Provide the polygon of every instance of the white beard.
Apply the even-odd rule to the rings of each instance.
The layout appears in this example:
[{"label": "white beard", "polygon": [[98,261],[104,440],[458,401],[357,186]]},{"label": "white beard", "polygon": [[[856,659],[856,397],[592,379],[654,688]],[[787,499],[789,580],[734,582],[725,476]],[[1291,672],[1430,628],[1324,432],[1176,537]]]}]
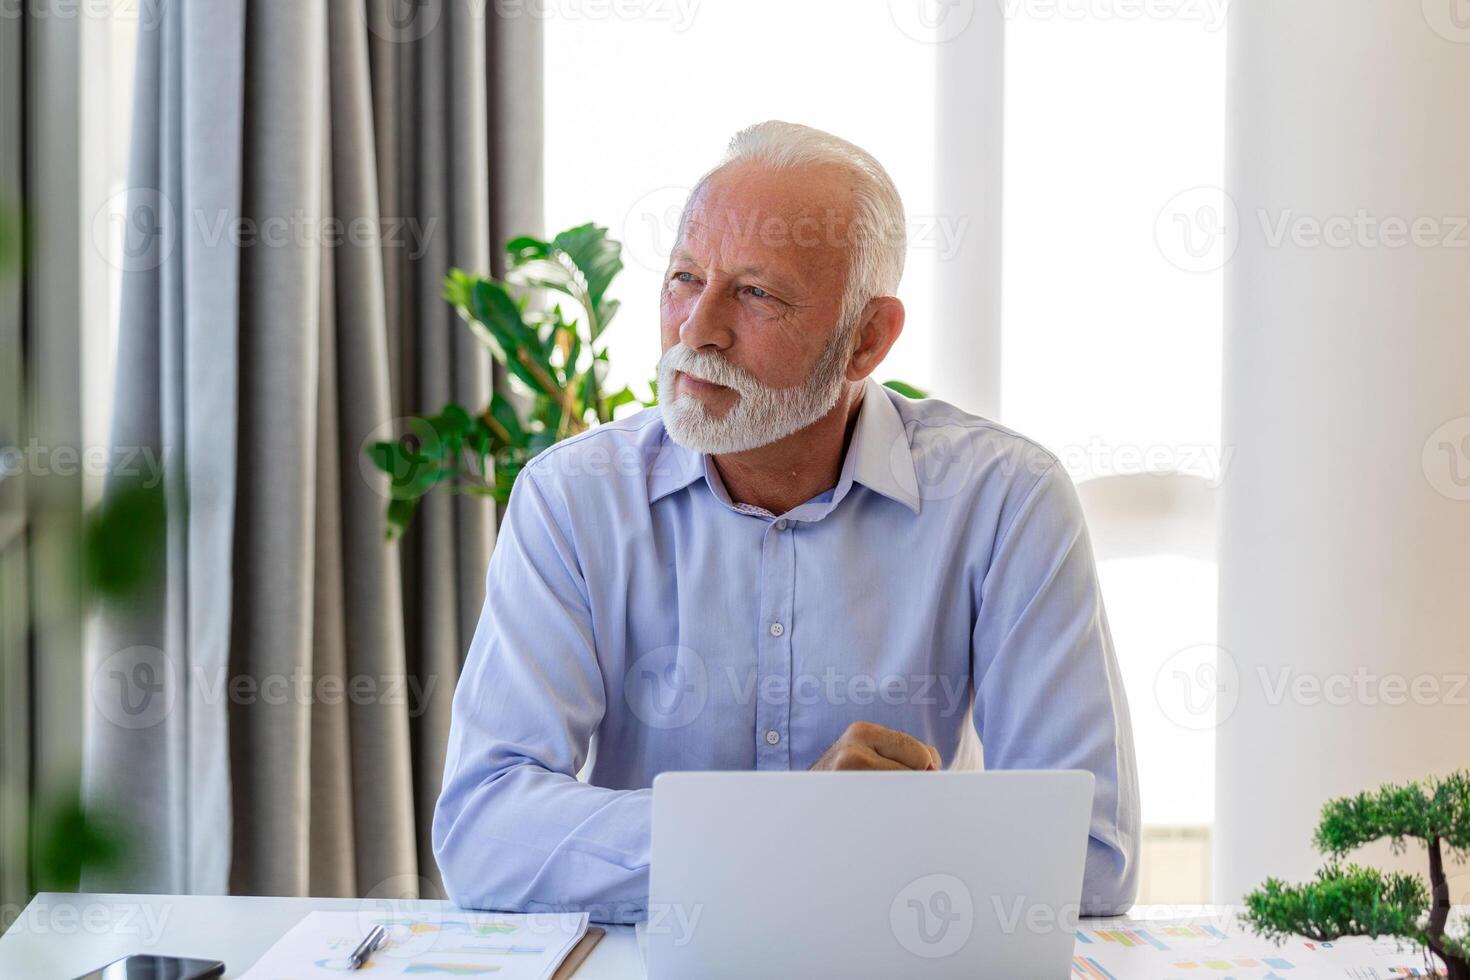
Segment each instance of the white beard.
[{"label": "white beard", "polygon": [[[658,365],[659,406],[666,429],[676,443],[692,451],[707,454],[728,454],[753,450],[778,441],[814,423],[833,409],[842,393],[850,351],[851,329],[840,329],[823,352],[807,382],[790,388],[774,388],[763,383],[717,354],[696,351],[678,343],[663,354]],[[739,400],[721,417],[715,417],[697,397],[675,392],[674,374],[683,370],[696,377],[735,390]]]}]

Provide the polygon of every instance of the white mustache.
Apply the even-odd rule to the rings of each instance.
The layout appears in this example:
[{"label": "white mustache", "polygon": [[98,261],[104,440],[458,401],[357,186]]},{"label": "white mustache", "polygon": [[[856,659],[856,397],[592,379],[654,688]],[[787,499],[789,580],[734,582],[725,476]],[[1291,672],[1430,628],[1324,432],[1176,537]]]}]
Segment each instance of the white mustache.
[{"label": "white mustache", "polygon": [[704,381],[730,388],[743,396],[760,387],[759,383],[747,372],[731,364],[719,355],[693,350],[681,344],[677,344],[669,349],[661,358],[660,369],[685,373]]}]

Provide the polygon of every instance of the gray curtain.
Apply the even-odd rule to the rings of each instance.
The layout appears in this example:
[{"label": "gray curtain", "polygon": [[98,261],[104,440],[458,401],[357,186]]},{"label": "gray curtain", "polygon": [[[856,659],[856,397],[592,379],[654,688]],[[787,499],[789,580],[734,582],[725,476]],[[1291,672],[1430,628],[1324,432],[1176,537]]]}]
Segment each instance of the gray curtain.
[{"label": "gray curtain", "polygon": [[[425,501],[401,546],[384,542],[385,485],[362,451],[451,399],[480,406],[494,383],[490,361],[439,297],[449,266],[486,271],[507,236],[540,229],[540,24],[534,17],[500,19],[479,0],[215,0],[209,4],[173,4],[140,44],[132,193],[155,204],[154,246],[158,254],[126,272],[114,440],[161,447],[178,482],[165,587],[145,611],[106,625],[98,658],[128,650],[124,669],[162,689],[160,718],[133,726],[95,717],[89,747],[89,790],[125,804],[148,834],[143,858],[121,886],[151,890],[272,894],[435,896],[441,893],[428,842],[455,680],[480,606],[496,515],[481,499],[436,497]],[[220,240],[220,227],[239,228],[238,241]]]}]

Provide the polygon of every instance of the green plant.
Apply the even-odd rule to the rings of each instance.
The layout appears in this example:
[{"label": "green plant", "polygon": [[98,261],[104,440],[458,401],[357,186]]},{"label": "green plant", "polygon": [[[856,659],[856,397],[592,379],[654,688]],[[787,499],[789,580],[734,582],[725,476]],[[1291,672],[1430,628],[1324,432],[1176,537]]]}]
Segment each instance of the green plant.
[{"label": "green plant", "polygon": [[[1329,801],[1324,805],[1314,840],[1316,847],[1333,860],[1309,884],[1291,885],[1272,878],[1246,897],[1245,921],[1260,934],[1277,940],[1298,933],[1325,942],[1349,935],[1397,936],[1428,947],[1444,961],[1450,980],[1470,980],[1470,925],[1464,917],[1451,922],[1452,907],[1444,867],[1444,850],[1462,861],[1470,850],[1470,771],[1460,771],[1441,779],[1402,785],[1386,785],[1375,791]],[[1416,876],[1339,863],[1350,850],[1387,837],[1396,853],[1402,853],[1410,839],[1421,842],[1429,853],[1430,889]]]},{"label": "green plant", "polygon": [[[367,450],[376,466],[389,476],[390,499],[385,531],[389,540],[399,537],[411,522],[418,498],[438,487],[506,502],[518,473],[536,454],[561,440],[611,419],[624,405],[655,406],[657,383],[650,381],[651,398],[642,399],[626,386],[613,393],[604,392],[609,357],[603,338],[620,305],[607,292],[622,267],[620,243],[609,238],[606,228],[589,223],[564,231],[547,241],[524,235],[506,242],[506,273],[503,281],[451,269],[443,293],[469,328],[517,384],[516,398],[496,390],[489,403],[476,413],[457,403],[448,403],[435,415],[411,421],[397,440],[374,442]],[[907,397],[926,398],[925,392],[897,380],[886,384]],[[549,310],[530,301],[536,292],[556,297]]]}]

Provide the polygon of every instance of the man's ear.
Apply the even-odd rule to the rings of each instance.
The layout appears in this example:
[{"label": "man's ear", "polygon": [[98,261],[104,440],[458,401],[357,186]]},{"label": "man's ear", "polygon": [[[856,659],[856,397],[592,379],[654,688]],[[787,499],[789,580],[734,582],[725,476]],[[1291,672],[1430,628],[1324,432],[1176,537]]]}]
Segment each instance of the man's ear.
[{"label": "man's ear", "polygon": [[854,349],[845,375],[849,381],[861,381],[870,375],[882,361],[901,333],[905,320],[905,308],[897,297],[877,297],[869,302],[864,312],[864,319],[858,330]]}]

